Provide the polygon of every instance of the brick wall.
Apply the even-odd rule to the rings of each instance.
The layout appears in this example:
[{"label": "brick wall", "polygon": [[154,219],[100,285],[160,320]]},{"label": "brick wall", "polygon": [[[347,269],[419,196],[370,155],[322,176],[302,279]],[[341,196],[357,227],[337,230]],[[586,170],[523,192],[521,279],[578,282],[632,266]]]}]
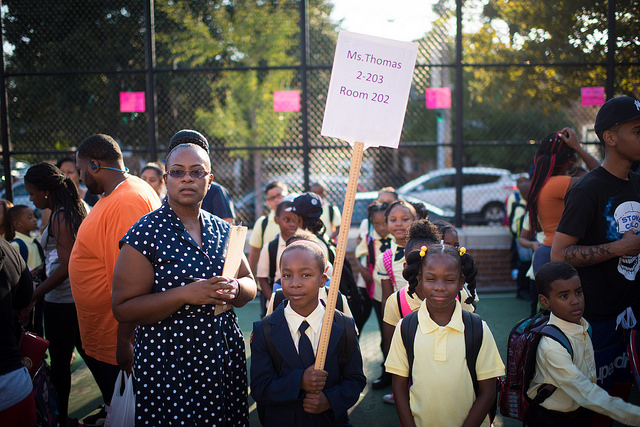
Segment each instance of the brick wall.
[{"label": "brick wall", "polygon": [[515,291],[516,283],[511,277],[511,253],[509,249],[477,249],[469,248],[469,253],[473,256],[478,268],[477,287],[480,292],[511,291]]}]

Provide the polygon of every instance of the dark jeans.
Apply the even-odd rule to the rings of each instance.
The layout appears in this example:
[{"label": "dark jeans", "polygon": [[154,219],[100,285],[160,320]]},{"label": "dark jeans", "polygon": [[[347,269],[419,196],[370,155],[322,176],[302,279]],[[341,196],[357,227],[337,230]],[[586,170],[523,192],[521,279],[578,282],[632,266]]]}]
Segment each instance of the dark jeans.
[{"label": "dark jeans", "polygon": [[98,360],[88,355],[84,355],[84,360],[92,374],[101,392],[104,401],[106,405],[110,405],[114,390],[115,382],[120,371],[120,368],[116,365],[112,365]]},{"label": "dark jeans", "polygon": [[46,339],[49,340],[49,353],[51,357],[51,380],[58,394],[59,414],[61,421],[66,418],[68,410],[68,403],[71,384],[71,376],[70,363],[74,347],[78,349],[80,355],[85,358],[81,342],[76,310],[74,303],[55,303],[45,302],[43,309]]},{"label": "dark jeans", "polygon": [[527,409],[525,420],[526,426],[537,427],[582,427],[589,426],[594,413],[582,407],[572,413],[566,413],[549,410],[539,405],[533,404]]}]

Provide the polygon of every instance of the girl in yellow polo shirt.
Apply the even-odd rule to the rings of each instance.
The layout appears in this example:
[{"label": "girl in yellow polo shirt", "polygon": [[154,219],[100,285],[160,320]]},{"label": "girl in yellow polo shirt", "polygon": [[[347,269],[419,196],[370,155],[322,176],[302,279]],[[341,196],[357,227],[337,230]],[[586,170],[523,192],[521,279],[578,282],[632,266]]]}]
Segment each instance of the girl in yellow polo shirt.
[{"label": "girl in yellow polo shirt", "polygon": [[[418,325],[413,343],[415,358],[410,368],[401,333],[402,320],[396,327],[385,366],[387,371],[393,375],[393,388],[398,416],[403,427],[420,426],[435,426],[440,427],[468,425],[490,426],[488,413],[496,398],[496,378],[504,374],[504,367],[491,332],[484,321],[482,343],[476,363],[476,374],[479,388],[476,396],[472,379],[466,364],[464,330],[461,305],[456,298],[464,283],[461,256],[458,250],[448,245],[433,245],[428,248],[424,247],[407,255],[407,269],[413,272],[409,280],[412,294],[419,285],[425,298],[418,311]],[[410,371],[413,383],[408,388]]]}]

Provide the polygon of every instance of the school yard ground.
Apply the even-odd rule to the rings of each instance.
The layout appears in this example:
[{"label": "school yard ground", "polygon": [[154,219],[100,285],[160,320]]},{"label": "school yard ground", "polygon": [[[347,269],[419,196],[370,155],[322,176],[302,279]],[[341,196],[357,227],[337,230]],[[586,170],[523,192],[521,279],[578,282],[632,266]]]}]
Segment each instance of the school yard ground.
[{"label": "school yard ground", "polygon": [[[382,402],[383,395],[391,392],[390,388],[385,390],[372,390],[369,383],[379,375],[382,358],[379,347],[380,337],[373,312],[361,333],[360,344],[364,362],[364,370],[369,384],[363,391],[360,399],[350,413],[350,420],[354,426],[399,426],[394,406]],[[506,351],[507,337],[513,325],[528,314],[530,304],[510,294],[481,294],[478,306],[478,312],[488,324],[497,342],[502,357],[506,364]],[[88,369],[80,357],[76,355],[72,368],[72,386],[69,410],[69,416],[81,419],[93,412],[102,403],[98,389]],[[260,319],[258,301],[254,300],[242,308],[237,310],[240,325],[245,337],[248,362],[251,363],[249,340],[253,321]],[[494,423],[496,427],[513,427],[522,425],[519,421],[498,416]],[[251,426],[260,427],[254,401],[250,398],[250,418]],[[631,400],[640,405],[640,394],[635,388]]]}]

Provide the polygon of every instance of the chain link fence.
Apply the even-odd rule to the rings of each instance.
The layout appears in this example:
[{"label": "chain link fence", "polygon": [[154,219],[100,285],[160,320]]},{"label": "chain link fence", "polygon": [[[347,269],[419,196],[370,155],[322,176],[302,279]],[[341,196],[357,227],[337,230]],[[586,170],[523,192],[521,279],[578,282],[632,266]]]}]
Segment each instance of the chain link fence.
[{"label": "chain link fence", "polygon": [[[18,181],[28,164],[68,156],[87,135],[107,132],[120,142],[127,166],[137,174],[147,161],[163,160],[170,137],[181,128],[195,128],[209,137],[215,179],[229,190],[236,204],[239,221],[251,225],[264,208],[262,189],[271,180],[283,180],[295,191],[303,191],[307,183],[320,182],[327,187],[330,202],[341,205],[348,178],[351,150],[343,141],[321,137],[320,132],[336,40],[336,24],[328,20],[330,5],[323,0],[295,1],[185,1],[181,0],[133,1],[58,1],[55,7],[35,0],[8,0],[2,5],[2,29],[4,44],[4,82],[7,101],[4,112],[8,120],[3,147],[4,168],[12,167],[12,175],[3,173],[3,178]],[[374,191],[385,186],[399,187],[429,172],[454,167],[456,118],[454,109],[432,110],[425,107],[425,92],[427,88],[447,87],[464,91],[462,167],[487,167],[464,179],[474,191],[462,193],[464,221],[500,215],[496,211],[486,212],[489,205],[502,202],[515,183],[513,174],[529,171],[536,148],[535,142],[566,125],[575,128],[582,141],[591,142],[595,155],[601,155],[592,128],[598,106],[581,106],[578,86],[601,86],[607,70],[604,56],[595,62],[491,64],[475,55],[473,36],[463,36],[463,88],[455,87],[455,45],[452,31],[449,11],[419,39],[419,53],[399,150],[375,149],[365,151],[359,186],[361,191]],[[456,203],[453,177],[442,175],[439,180],[416,185],[410,194],[453,213]],[[613,87],[617,93],[632,93],[628,82],[640,80],[640,65],[635,58],[623,58],[627,61],[616,65]],[[274,111],[273,92],[287,90],[301,92],[300,111]],[[145,112],[121,112],[120,96],[124,92],[147,92]],[[155,40],[152,50],[146,39],[152,27]],[[493,197],[482,199],[481,191],[489,192]],[[150,111],[155,111],[155,120],[150,123]]]}]

